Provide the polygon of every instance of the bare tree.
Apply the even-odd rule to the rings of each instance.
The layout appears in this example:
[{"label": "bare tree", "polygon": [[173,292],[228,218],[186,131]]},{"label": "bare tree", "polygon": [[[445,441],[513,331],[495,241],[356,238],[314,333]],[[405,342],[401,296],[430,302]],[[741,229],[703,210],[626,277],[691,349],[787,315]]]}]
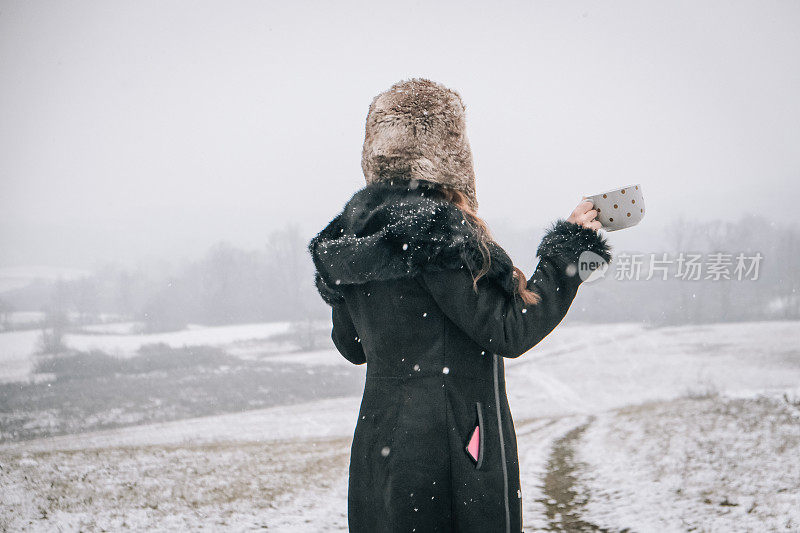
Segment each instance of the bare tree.
[{"label": "bare tree", "polygon": [[40,353],[54,355],[62,352],[66,350],[66,346],[64,343],[64,335],[69,324],[67,314],[64,310],[53,307],[45,311],[45,317],[42,326],[40,341]]},{"label": "bare tree", "polygon": [[[667,225],[664,230],[666,241],[675,253],[684,253],[697,252],[702,229],[697,223],[680,216]],[[697,300],[691,296],[697,289],[696,285],[691,282],[677,283],[676,290],[669,293],[664,296],[676,295],[675,305],[671,305],[669,310],[665,310],[669,317],[669,322],[675,324],[691,322],[697,319]]]},{"label": "bare tree", "polygon": [[92,323],[97,316],[99,308],[98,281],[96,278],[87,276],[73,282],[74,292],[73,300],[75,308],[78,314],[78,324],[85,324]]},{"label": "bare tree", "polygon": [[274,305],[278,305],[286,316],[292,318],[304,317],[307,313],[307,303],[303,296],[303,289],[312,286],[312,277],[311,262],[306,250],[306,240],[302,235],[297,225],[290,225],[281,230],[272,232],[269,237],[266,247],[267,260],[272,283],[273,292],[272,296]]},{"label": "bare tree", "polygon": [[63,340],[64,335],[69,324],[68,310],[69,292],[69,284],[60,278],[54,286],[49,305],[44,309],[45,317],[42,324],[42,330],[40,340],[40,353],[45,354],[58,354],[66,349]]},{"label": "bare tree", "polygon": [[11,329],[11,317],[14,310],[13,306],[8,302],[6,300],[0,299],[0,329],[5,330]]}]

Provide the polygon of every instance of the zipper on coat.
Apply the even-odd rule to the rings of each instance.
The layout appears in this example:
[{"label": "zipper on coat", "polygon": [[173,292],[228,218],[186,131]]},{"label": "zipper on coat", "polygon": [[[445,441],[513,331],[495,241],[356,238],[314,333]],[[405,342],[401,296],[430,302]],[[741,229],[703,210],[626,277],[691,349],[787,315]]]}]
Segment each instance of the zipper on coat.
[{"label": "zipper on coat", "polygon": [[508,491],[508,476],[501,414],[501,409],[499,385],[499,362],[497,354],[493,354],[493,365],[494,391],[500,446],[501,463],[503,475],[504,485],[505,527],[506,533],[510,533],[510,509]]}]

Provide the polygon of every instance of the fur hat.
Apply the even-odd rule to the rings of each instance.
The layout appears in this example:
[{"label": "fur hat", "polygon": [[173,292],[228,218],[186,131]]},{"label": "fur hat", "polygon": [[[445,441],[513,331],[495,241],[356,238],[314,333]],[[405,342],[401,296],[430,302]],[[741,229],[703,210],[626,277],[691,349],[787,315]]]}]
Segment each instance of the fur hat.
[{"label": "fur hat", "polygon": [[424,180],[444,185],[464,192],[468,197],[472,208],[477,210],[477,204],[472,154],[466,133],[465,107],[459,93],[430,80],[421,77],[399,82],[373,99],[366,120],[366,132],[362,155],[362,166],[367,184],[394,180]]}]

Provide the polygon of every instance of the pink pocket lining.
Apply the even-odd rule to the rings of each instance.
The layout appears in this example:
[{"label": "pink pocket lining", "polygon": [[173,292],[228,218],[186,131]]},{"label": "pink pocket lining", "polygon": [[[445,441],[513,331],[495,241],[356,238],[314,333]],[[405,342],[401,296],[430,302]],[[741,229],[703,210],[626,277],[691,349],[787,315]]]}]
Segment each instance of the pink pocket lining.
[{"label": "pink pocket lining", "polygon": [[481,402],[475,402],[476,412],[476,424],[471,431],[464,449],[467,454],[474,463],[476,469],[480,469],[483,463],[485,450],[484,441],[484,429],[485,431]]},{"label": "pink pocket lining", "polygon": [[472,432],[469,442],[466,448],[473,460],[477,463],[479,458],[480,432],[480,426],[476,425]]}]

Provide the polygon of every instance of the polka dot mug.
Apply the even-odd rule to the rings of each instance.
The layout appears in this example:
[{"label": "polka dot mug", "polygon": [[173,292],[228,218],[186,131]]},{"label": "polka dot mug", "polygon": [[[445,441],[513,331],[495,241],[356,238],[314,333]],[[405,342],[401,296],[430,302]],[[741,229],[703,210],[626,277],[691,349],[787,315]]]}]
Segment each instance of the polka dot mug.
[{"label": "polka dot mug", "polygon": [[584,197],[583,199],[591,201],[598,212],[597,217],[606,231],[614,231],[634,226],[641,221],[645,213],[644,201],[640,184],[636,184]]}]

